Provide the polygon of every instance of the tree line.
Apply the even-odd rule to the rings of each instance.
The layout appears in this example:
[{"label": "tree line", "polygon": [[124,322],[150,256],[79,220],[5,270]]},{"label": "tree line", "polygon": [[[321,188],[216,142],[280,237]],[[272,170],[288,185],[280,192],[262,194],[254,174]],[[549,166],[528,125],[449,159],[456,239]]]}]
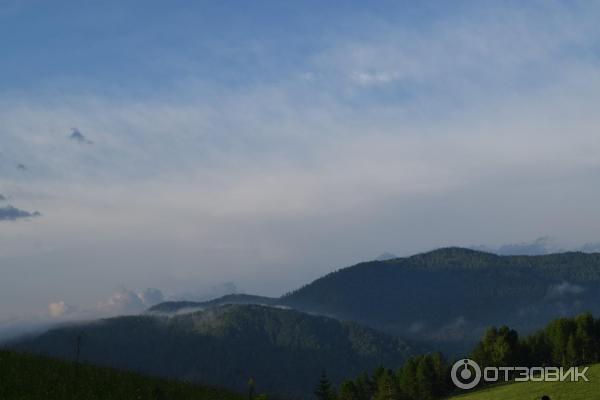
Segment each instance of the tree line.
[{"label": "tree line", "polygon": [[[475,347],[469,356],[483,368],[488,367],[570,367],[600,362],[600,319],[595,319],[589,312],[572,318],[562,318],[551,321],[544,329],[520,339],[517,331],[506,326],[489,328]],[[354,379],[344,381],[336,390],[329,381],[325,372],[322,373],[314,392],[316,400],[434,400],[444,398],[456,389],[450,379],[450,370],[452,363],[447,362],[441,353],[433,353],[410,358],[402,367],[395,370],[379,367],[370,374],[366,372]]]}]

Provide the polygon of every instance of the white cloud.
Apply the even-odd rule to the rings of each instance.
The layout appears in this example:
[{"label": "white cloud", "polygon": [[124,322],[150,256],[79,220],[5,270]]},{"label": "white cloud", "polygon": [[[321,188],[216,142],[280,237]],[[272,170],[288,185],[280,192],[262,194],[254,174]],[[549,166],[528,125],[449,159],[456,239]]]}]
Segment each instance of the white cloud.
[{"label": "white cloud", "polygon": [[353,79],[360,84],[365,85],[377,85],[390,83],[400,79],[401,78],[400,74],[393,72],[385,72],[381,71],[377,72],[367,71],[358,71],[351,74],[352,78]]},{"label": "white cloud", "polygon": [[[540,83],[544,84],[589,61],[599,30],[595,21],[600,11],[597,5],[589,3],[582,7],[575,7],[571,4],[546,3],[542,4],[521,4],[517,7],[498,4],[474,5],[464,12],[433,22],[428,21],[421,24],[398,24],[381,21],[369,33],[353,39],[340,41],[315,57],[315,69],[328,71],[327,78],[332,79],[337,76],[340,80],[364,86],[403,85],[417,97],[446,96],[448,101],[462,103],[464,96],[497,96],[508,91],[529,90]],[[358,91],[357,96],[365,95]]]},{"label": "white cloud", "polygon": [[154,288],[148,288],[137,295],[143,303],[145,307],[150,307],[164,301],[164,297],[162,292],[158,289]]},{"label": "white cloud", "polygon": [[98,303],[97,310],[103,315],[123,315],[140,313],[149,307],[163,301],[164,297],[161,291],[155,288],[148,288],[139,293],[129,290],[125,288],[121,288],[113,293],[109,298]]},{"label": "white cloud", "polygon": [[549,287],[547,296],[550,298],[558,298],[563,297],[569,295],[577,295],[583,293],[585,290],[585,288],[579,285],[570,283],[566,281],[564,281],[559,284],[555,285]]},{"label": "white cloud", "polygon": [[74,307],[67,304],[61,300],[62,301],[53,302],[48,305],[48,309],[49,313],[52,318],[63,318],[76,311]]}]

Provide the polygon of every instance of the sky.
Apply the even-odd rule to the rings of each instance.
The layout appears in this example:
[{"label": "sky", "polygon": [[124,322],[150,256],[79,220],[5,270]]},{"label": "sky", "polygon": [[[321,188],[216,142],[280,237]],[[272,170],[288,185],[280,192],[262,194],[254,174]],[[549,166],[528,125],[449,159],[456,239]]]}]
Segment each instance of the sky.
[{"label": "sky", "polygon": [[498,246],[552,236],[568,247],[600,241],[600,23],[599,1],[378,1],[370,2],[288,1],[0,1],[0,321],[138,310],[161,299],[204,298],[233,291],[279,296],[330,271],[390,252],[403,256],[443,246]]}]

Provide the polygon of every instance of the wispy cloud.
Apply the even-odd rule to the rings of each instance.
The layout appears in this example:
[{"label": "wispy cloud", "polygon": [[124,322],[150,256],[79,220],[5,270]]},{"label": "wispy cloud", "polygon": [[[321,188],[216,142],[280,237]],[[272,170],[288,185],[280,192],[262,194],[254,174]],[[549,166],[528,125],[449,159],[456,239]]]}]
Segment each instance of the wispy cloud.
[{"label": "wispy cloud", "polygon": [[570,283],[564,280],[562,283],[555,285],[549,287],[547,295],[549,298],[554,299],[563,297],[571,295],[577,295],[583,293],[586,289],[582,286]]},{"label": "wispy cloud", "polygon": [[99,302],[97,306],[97,311],[104,315],[116,315],[133,314],[141,312],[150,307],[163,301],[164,296],[160,290],[155,288],[149,288],[140,293],[135,292],[124,288],[116,291],[106,300]]},{"label": "wispy cloud", "polygon": [[[3,267],[30,292],[36,286],[26,280],[33,270],[66,292],[74,290],[64,276],[92,288],[113,286],[116,280],[132,287],[141,278],[148,287],[164,281],[173,292],[193,291],[199,283],[235,280],[246,289],[277,295],[338,266],[370,258],[376,249],[392,249],[402,254],[442,245],[467,245],[475,242],[511,243],[558,232],[581,242],[600,237],[597,201],[600,190],[592,184],[600,171],[600,142],[598,138],[600,91],[597,44],[600,33],[597,4],[571,6],[556,2],[522,6],[515,3],[469,9],[414,24],[398,24],[391,18],[353,20],[352,31],[319,35],[302,55],[273,51],[257,38],[253,49],[266,69],[247,67],[248,52],[235,46],[213,46],[226,54],[228,68],[240,66],[229,82],[212,77],[213,64],[196,74],[198,59],[177,58],[185,72],[171,87],[152,87],[142,95],[126,89],[99,90],[21,91],[0,98],[3,150],[1,183],[3,192],[16,193],[24,209],[43,209],[45,217],[34,224],[12,224],[2,238]],[[139,296],[125,293],[105,302],[107,307],[141,304]],[[65,146],[65,133],[71,125],[86,128],[70,132],[74,144],[94,138],[95,146]],[[278,70],[275,78],[259,72],[276,69],[288,55],[296,61]],[[31,166],[26,174],[13,168],[19,161]]]},{"label": "wispy cloud", "polygon": [[8,205],[0,208],[0,221],[15,221],[19,219],[31,218],[32,217],[37,217],[41,215],[38,211],[30,212],[13,207],[13,206]]},{"label": "wispy cloud", "polygon": [[52,318],[63,318],[76,311],[76,308],[72,306],[67,304],[63,300],[55,302],[51,302],[48,306],[48,312]]},{"label": "wispy cloud", "polygon": [[71,133],[69,137],[71,140],[81,144],[94,144],[94,142],[86,138],[81,132],[78,128],[72,128]]},{"label": "wispy cloud", "polygon": [[18,317],[0,318],[0,344],[7,340],[11,340],[19,336],[40,333],[60,323],[85,321],[121,315],[128,315],[137,314],[162,301],[164,297],[159,289],[149,288],[137,293],[123,287],[110,295],[107,299],[100,302],[94,308],[79,307],[68,303],[64,300],[53,301],[48,304],[47,309],[44,313],[34,313]]},{"label": "wispy cloud", "polygon": [[48,304],[48,314],[52,319],[61,321],[76,320],[123,315],[136,314],[144,311],[148,308],[163,301],[164,297],[161,290],[154,288],[147,288],[140,292],[136,292],[125,288],[120,288],[112,293],[108,298],[98,302],[95,308],[82,308],[67,303],[63,300],[54,301]]}]

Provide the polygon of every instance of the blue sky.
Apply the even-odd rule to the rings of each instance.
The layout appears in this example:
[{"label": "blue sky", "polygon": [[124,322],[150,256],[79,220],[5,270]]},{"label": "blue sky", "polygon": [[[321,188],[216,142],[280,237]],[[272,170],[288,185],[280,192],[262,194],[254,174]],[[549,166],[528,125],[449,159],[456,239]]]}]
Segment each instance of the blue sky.
[{"label": "blue sky", "polygon": [[144,288],[159,288],[166,297],[201,297],[233,289],[229,281],[244,291],[277,296],[337,267],[375,257],[385,251],[406,255],[440,246],[515,243],[550,234],[569,246],[600,240],[597,178],[600,167],[599,114],[600,94],[600,4],[596,2],[433,2],[305,2],[1,1],[0,6],[0,194],[6,197],[0,217],[0,319],[49,313],[58,316],[142,307]]},{"label": "blue sky", "polygon": [[4,1],[2,13],[2,45],[12,56],[2,66],[2,73],[12,79],[3,80],[3,86],[9,89],[48,83],[53,80],[68,81],[72,89],[102,89],[105,85],[150,90],[163,89],[186,79],[204,79],[230,85],[250,85],[286,79],[291,72],[301,72],[306,66],[307,58],[331,46],[340,38],[358,38],[370,30],[361,23],[410,24],[415,27],[432,23],[439,14],[443,3],[416,6],[410,2],[387,2],[367,7],[361,2],[341,4],[322,2],[242,2],[238,1],[206,2],[173,1],[168,3],[159,1],[87,2],[54,2]]}]

